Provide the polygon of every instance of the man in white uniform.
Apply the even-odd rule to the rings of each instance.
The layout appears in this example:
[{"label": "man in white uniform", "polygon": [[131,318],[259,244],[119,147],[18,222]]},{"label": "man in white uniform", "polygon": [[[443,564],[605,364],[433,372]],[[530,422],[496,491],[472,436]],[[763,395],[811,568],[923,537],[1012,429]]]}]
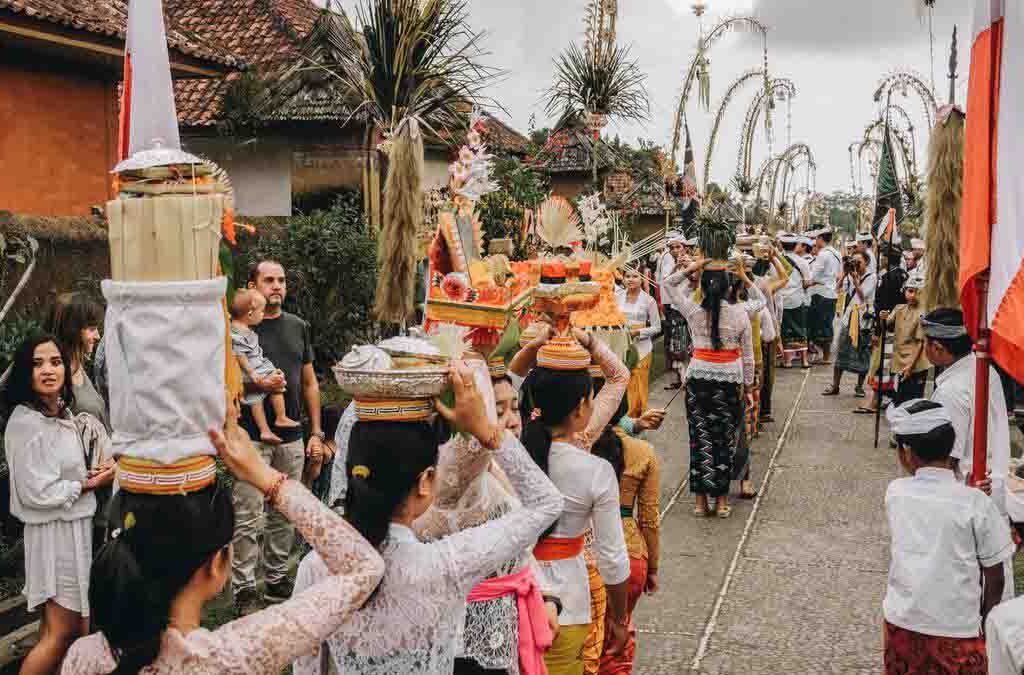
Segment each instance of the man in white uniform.
[{"label": "man in white uniform", "polygon": [[[962,311],[940,307],[921,318],[921,323],[926,339],[925,354],[932,364],[944,370],[935,379],[935,390],[930,400],[943,404],[949,413],[956,433],[956,441],[950,457],[956,461],[958,477],[965,482],[969,481],[973,465],[974,412],[975,404],[976,356],[972,351],[973,343],[964,325]],[[987,465],[991,475],[991,497],[1002,515],[1006,516],[1006,485],[1009,472],[1010,447],[1008,414],[1001,380],[995,369],[990,366],[987,442]],[[1004,598],[1012,598],[1014,594],[1013,571],[1012,565],[1007,565]]]},{"label": "man in white uniform", "polygon": [[809,237],[814,237],[816,255],[810,269],[810,279],[807,289],[810,300],[810,308],[808,318],[808,330],[810,343],[818,346],[822,354],[822,363],[828,366],[831,362],[831,348],[833,337],[833,326],[836,312],[837,294],[836,287],[837,281],[842,272],[842,263],[840,255],[831,245],[833,233],[830,228],[826,227],[807,233]]},{"label": "man in white uniform", "polygon": [[778,237],[792,270],[788,284],[778,293],[783,310],[781,326],[781,336],[787,359],[799,357],[803,368],[809,368],[807,341],[807,312],[810,302],[805,289],[806,282],[810,280],[810,267],[803,257],[807,247],[802,237],[786,234]]}]

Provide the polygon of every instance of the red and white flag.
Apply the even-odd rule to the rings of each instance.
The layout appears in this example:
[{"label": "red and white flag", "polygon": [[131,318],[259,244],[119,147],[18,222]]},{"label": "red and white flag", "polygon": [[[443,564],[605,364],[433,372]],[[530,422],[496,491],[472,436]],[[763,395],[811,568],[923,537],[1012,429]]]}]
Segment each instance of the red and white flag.
[{"label": "red and white flag", "polygon": [[[964,188],[961,218],[959,283],[966,327],[977,340],[979,320],[985,310],[991,331],[990,353],[997,364],[1013,375],[1016,380],[1024,382],[1024,173],[1017,164],[1024,155],[1024,87],[1018,86],[1024,76],[1024,4],[1019,0],[973,0],[974,25],[965,140]],[[978,277],[986,271],[990,274],[986,306],[982,308],[977,290]]]}]

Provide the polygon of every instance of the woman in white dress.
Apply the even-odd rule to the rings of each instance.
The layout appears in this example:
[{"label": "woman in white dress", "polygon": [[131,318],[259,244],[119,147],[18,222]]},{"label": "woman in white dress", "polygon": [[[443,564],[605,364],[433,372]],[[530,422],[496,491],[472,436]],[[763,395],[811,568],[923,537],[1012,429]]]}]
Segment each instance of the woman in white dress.
[{"label": "woman in white dress", "polygon": [[26,340],[16,352],[5,396],[11,414],[4,436],[6,455],[10,470],[10,512],[24,523],[25,594],[29,611],[43,605],[40,640],[24,659],[21,674],[31,675],[56,672],[72,642],[87,631],[89,611],[89,576],[92,559],[92,519],[96,509],[95,489],[113,482],[113,468],[90,472],[86,451],[71,414],[73,395],[67,359],[52,336],[39,336]]},{"label": "woman in white dress", "polygon": [[627,271],[624,277],[624,287],[616,291],[617,305],[626,317],[631,335],[637,352],[638,361],[631,371],[627,394],[629,407],[627,413],[629,417],[638,418],[646,411],[649,398],[649,374],[652,360],[653,338],[661,332],[661,320],[657,301],[642,289],[643,279],[638,270],[632,269]]},{"label": "woman in white dress", "polygon": [[[345,508],[346,518],[381,553],[386,565],[385,577],[367,604],[327,641],[329,658],[344,675],[430,675],[453,672],[457,632],[464,619],[466,598],[475,586],[511,560],[523,556],[542,533],[560,515],[564,502],[558,490],[536,465],[516,438],[488,414],[479,386],[490,386],[489,378],[477,385],[470,370],[460,366],[451,374],[457,399],[454,411],[438,405],[439,412],[469,437],[458,436],[442,446],[437,428],[426,423],[394,422],[357,422],[352,429],[347,460],[348,478]],[[472,483],[489,465],[494,458],[523,505],[485,524],[461,530],[463,513],[434,506],[436,473],[438,495],[455,493],[451,486]],[[296,580],[296,593],[323,576],[323,563],[314,553],[302,560]],[[318,675],[329,671],[328,655],[319,652],[294,662],[294,675]],[[548,623],[541,604],[538,622]]]}]

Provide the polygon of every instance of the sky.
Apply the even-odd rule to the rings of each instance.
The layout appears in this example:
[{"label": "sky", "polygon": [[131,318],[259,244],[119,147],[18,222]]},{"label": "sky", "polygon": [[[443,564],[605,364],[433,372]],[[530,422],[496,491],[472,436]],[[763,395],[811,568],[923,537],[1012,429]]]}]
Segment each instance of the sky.
[{"label": "sky", "polygon": [[[797,89],[788,122],[785,103],[776,109],[774,152],[783,150],[787,141],[808,143],[818,166],[815,185],[818,191],[851,190],[849,144],[863,136],[864,128],[881,113],[872,96],[880,80],[895,69],[917,72],[927,84],[931,79],[928,24],[919,20],[914,7],[924,0],[707,0],[706,29],[725,16],[753,13],[768,26],[768,60],[770,75],[792,79]],[[553,123],[544,113],[543,96],[552,79],[554,57],[571,41],[582,41],[585,0],[468,0],[473,29],[485,31],[486,63],[506,70],[505,78],[488,92],[508,111],[498,115],[524,133],[532,123],[539,128]],[[682,80],[696,52],[698,26],[689,0],[619,0],[618,42],[629,46],[645,74],[651,113],[647,122],[611,122],[605,133],[633,143],[644,138],[665,146],[669,143]],[[687,105],[687,117],[697,158],[698,175],[702,174],[708,137],[717,110],[728,87],[739,75],[762,64],[762,44],[758,34],[737,33],[724,36],[711,48],[711,112],[701,109],[695,91]],[[958,102],[965,101],[969,62],[969,3],[962,0],[939,0],[934,13],[934,77],[941,105],[948,97],[948,58],[953,26],[959,27]],[[726,185],[736,172],[740,126],[758,85],[750,84],[739,91],[728,108],[713,157],[711,179]],[[926,166],[927,129],[921,101],[912,94],[907,100],[898,95],[893,99],[905,107],[915,123],[920,170]],[[768,157],[769,147],[763,131],[755,137],[754,170]],[[355,0],[341,0],[342,9],[349,10]]]}]

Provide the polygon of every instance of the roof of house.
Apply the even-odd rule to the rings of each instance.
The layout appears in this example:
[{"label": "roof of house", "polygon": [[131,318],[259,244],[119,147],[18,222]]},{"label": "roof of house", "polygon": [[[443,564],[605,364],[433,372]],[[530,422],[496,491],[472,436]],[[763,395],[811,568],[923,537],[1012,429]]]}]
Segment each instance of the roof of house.
[{"label": "roof of house", "polygon": [[[608,203],[618,208],[625,209],[644,215],[665,215],[665,182],[660,175],[649,173],[634,174],[624,171],[612,173],[605,183],[605,193]],[[675,203],[674,212],[679,213],[682,209],[682,200],[676,196],[671,199]],[[629,185],[629,189],[612,192],[612,178],[615,184]]]},{"label": "roof of house", "polygon": [[485,128],[484,139],[491,148],[505,151],[512,154],[524,155],[528,152],[529,139],[525,136],[489,113],[484,112],[482,116]]},{"label": "roof of house", "polygon": [[79,243],[107,241],[108,233],[105,221],[98,217],[86,216],[38,216],[23,214],[15,214],[8,211],[0,210],[0,235],[11,236],[30,236],[40,240]]},{"label": "roof of house", "polygon": [[597,169],[600,170],[615,166],[618,158],[615,152],[605,143],[597,143],[580,124],[568,123],[550,134],[547,143],[535,160],[536,167],[549,173],[582,173],[592,171],[595,153],[597,158]]},{"label": "roof of house", "polygon": [[[165,0],[165,12],[180,25],[207,39],[216,41],[244,60],[250,68],[267,72],[282,68],[299,54],[304,39],[310,34],[322,10],[309,0]],[[241,76],[237,72],[220,79],[208,80],[180,80],[175,83],[177,111],[180,124],[187,127],[211,127],[222,119],[224,99],[234,81]]]},{"label": "roof of house", "polygon": [[[32,19],[99,36],[126,40],[128,0],[0,0],[0,11],[6,11]],[[222,46],[219,40],[206,40],[178,22],[170,18],[166,23],[168,46],[183,55],[229,67],[236,67],[241,65],[235,54]]]}]

